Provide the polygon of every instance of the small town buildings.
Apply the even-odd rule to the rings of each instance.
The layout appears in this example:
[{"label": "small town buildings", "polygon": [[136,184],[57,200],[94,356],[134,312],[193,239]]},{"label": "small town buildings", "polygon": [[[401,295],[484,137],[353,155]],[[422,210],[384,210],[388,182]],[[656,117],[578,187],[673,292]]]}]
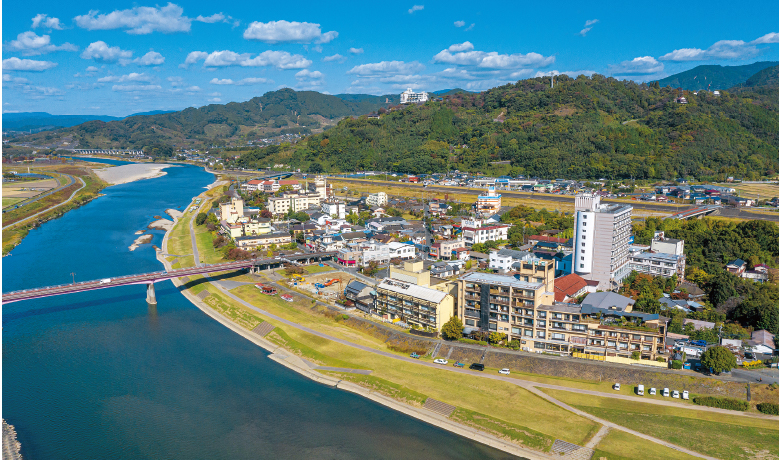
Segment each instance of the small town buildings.
[{"label": "small town buildings", "polygon": [[680,256],[684,254],[684,240],[669,238],[665,237],[664,231],[657,231],[654,236],[650,244],[650,251],[657,253],[661,253],[672,254]]},{"label": "small town buildings", "polygon": [[233,238],[237,247],[242,249],[257,248],[266,249],[272,245],[280,246],[292,243],[292,238],[288,232],[272,232],[266,234],[251,236],[244,236]]},{"label": "small town buildings", "polygon": [[373,291],[373,287],[355,279],[349,282],[346,287],[344,293],[345,298],[353,303],[356,308],[364,312],[376,314],[377,312],[374,305],[374,296],[370,293]]},{"label": "small town buildings", "polygon": [[328,216],[333,216],[337,219],[345,219],[346,215],[346,207],[344,202],[333,198],[329,198],[321,203],[321,207],[322,213]]},{"label": "small town buildings", "polygon": [[694,328],[696,330],[711,329],[715,329],[715,323],[706,321],[685,318],[683,321],[683,325],[691,324]]},{"label": "small town buildings", "polygon": [[416,249],[414,245],[405,243],[396,242],[392,242],[387,244],[389,249],[390,259],[398,258],[402,260],[407,260],[416,258]]},{"label": "small town buildings", "polygon": [[740,276],[744,273],[747,267],[747,263],[741,259],[736,259],[730,262],[726,266],[727,271]]},{"label": "small town buildings", "polygon": [[372,207],[376,206],[377,207],[386,206],[388,201],[386,192],[379,192],[374,194],[371,194],[366,198],[365,203],[368,207]]},{"label": "small town buildings", "polygon": [[509,249],[501,249],[499,250],[491,250],[489,254],[489,267],[491,270],[495,270],[501,273],[504,273],[511,270],[514,263],[522,261],[531,260],[536,258],[533,254],[526,251],[520,251]]}]

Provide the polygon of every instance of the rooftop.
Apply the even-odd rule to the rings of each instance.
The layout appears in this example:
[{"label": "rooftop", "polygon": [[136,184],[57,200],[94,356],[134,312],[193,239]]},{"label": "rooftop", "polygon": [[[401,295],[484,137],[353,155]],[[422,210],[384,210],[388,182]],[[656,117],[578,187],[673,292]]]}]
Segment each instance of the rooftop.
[{"label": "rooftop", "polygon": [[448,294],[438,290],[417,285],[389,278],[386,278],[381,281],[377,287],[377,289],[383,289],[388,291],[406,295],[419,299],[437,304],[444,300],[444,299]]},{"label": "rooftop", "polygon": [[543,283],[537,283],[521,281],[511,276],[493,274],[476,272],[471,272],[460,278],[462,280],[466,282],[481,283],[485,283],[494,285],[507,286],[522,289],[535,290],[543,287]]}]

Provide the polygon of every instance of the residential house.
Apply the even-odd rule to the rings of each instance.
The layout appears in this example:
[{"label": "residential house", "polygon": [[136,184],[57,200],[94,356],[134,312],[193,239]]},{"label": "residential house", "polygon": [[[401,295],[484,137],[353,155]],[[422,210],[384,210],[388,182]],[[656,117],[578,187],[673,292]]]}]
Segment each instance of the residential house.
[{"label": "residential house", "polygon": [[555,279],[554,286],[555,301],[558,302],[568,303],[573,301],[580,296],[589,292],[595,292],[585,279],[578,275],[574,274],[569,274]]},{"label": "residential house", "polygon": [[465,242],[459,238],[455,240],[444,240],[433,243],[430,248],[430,256],[439,259],[451,259],[456,249],[463,248],[465,247]]},{"label": "residential house", "polygon": [[462,238],[468,247],[478,243],[485,243],[489,241],[500,241],[508,239],[507,233],[511,225],[493,225],[495,226],[479,227],[462,227]]},{"label": "residential house", "polygon": [[364,312],[369,313],[377,314],[374,304],[373,287],[358,280],[354,279],[347,284],[344,293],[345,298],[353,303],[355,307]]},{"label": "residential house", "polygon": [[402,260],[407,260],[416,258],[416,249],[414,245],[405,243],[396,242],[392,242],[387,244],[389,251],[390,255],[390,259],[398,258]]},{"label": "residential house", "polygon": [[747,263],[741,259],[736,259],[730,262],[726,266],[727,271],[740,276],[744,273],[747,267]]}]

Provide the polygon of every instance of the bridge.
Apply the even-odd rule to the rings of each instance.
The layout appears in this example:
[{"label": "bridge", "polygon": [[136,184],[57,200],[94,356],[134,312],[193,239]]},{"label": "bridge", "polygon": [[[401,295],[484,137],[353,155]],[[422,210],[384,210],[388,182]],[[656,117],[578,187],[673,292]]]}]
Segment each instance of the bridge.
[{"label": "bridge", "polygon": [[162,271],[109,278],[16,291],[4,293],[2,297],[2,304],[68,294],[122,286],[147,284],[147,303],[156,304],[155,283],[175,278],[197,275],[204,275],[219,272],[248,269],[252,272],[279,267],[287,263],[300,265],[332,259],[338,253],[334,252],[318,252],[289,255],[272,258],[260,259],[255,259],[185,268],[168,271]]},{"label": "bridge", "polygon": [[674,219],[688,219],[696,217],[700,217],[711,214],[721,209],[722,207],[718,205],[705,205],[701,206],[695,207],[681,211],[670,216],[667,218]]}]

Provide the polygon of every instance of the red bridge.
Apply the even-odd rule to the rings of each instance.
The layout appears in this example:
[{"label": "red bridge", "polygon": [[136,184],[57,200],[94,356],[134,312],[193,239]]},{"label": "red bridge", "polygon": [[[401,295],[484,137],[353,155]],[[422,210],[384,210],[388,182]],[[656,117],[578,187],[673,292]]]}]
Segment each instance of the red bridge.
[{"label": "red bridge", "polygon": [[194,267],[109,278],[75,283],[44,287],[4,293],[2,297],[2,304],[14,302],[115,287],[119,286],[147,284],[147,303],[156,304],[154,283],[180,277],[246,269],[257,270],[278,267],[286,263],[300,264],[331,259],[337,253],[331,252],[314,253],[298,254],[266,259],[255,259]]}]

